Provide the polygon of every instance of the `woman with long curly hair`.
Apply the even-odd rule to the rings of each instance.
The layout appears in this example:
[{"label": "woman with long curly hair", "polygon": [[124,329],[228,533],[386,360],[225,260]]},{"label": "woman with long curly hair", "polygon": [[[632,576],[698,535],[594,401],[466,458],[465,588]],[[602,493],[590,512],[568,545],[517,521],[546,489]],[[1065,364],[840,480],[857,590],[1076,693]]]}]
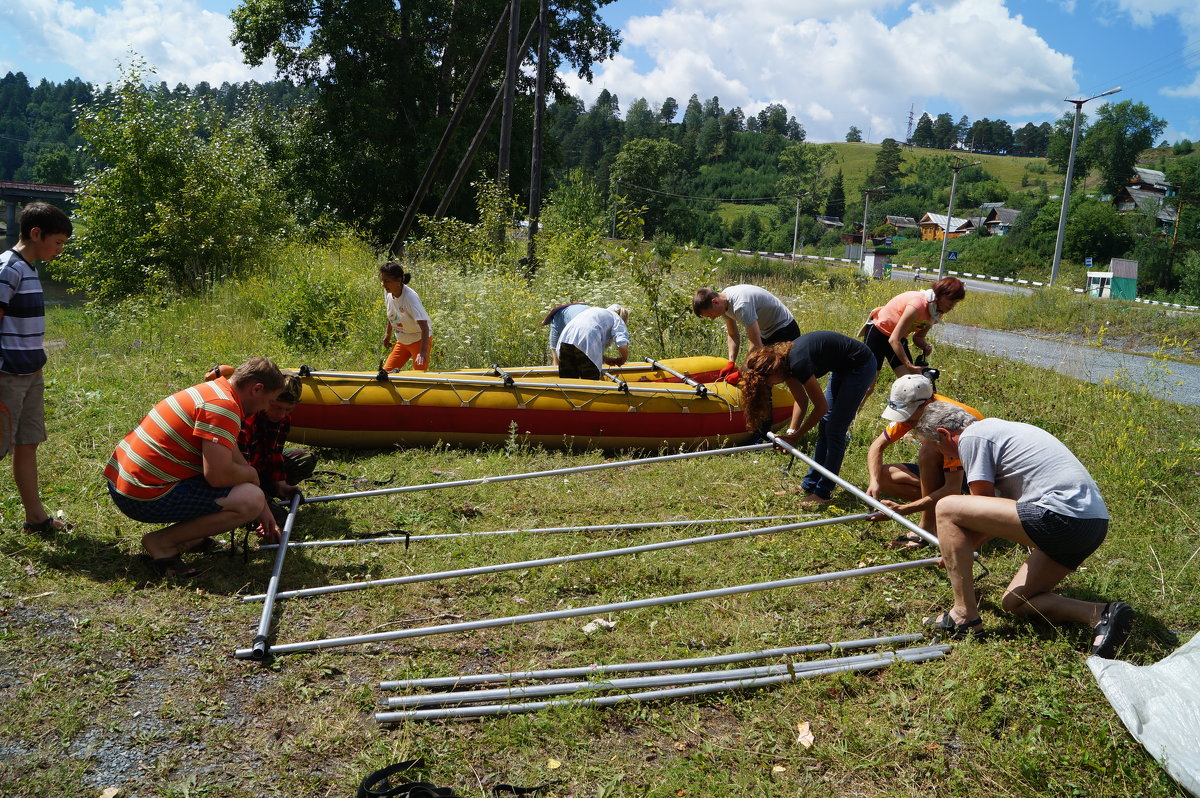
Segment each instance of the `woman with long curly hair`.
[{"label": "woman with long curly hair", "polygon": [[865,342],[878,360],[877,370],[881,370],[885,361],[889,363],[897,376],[922,373],[922,368],[913,364],[908,345],[908,337],[911,333],[914,344],[927,356],[932,352],[932,345],[925,340],[929,330],[941,320],[942,315],[951,311],[965,296],[965,286],[957,277],[946,277],[934,283],[930,289],[904,292],[894,297],[885,305],[872,310],[865,328]]},{"label": "woman with long curly hair", "polygon": [[[876,358],[864,343],[838,332],[818,331],[800,336],[794,341],[758,348],[750,355],[742,372],[742,391],[747,430],[761,430],[771,421],[771,386],[785,382],[794,399],[791,421],[783,438],[793,445],[815,425],[818,429],[813,460],[834,474],[839,474],[847,443],[847,430],[874,383],[877,372]],[[828,504],[835,482],[811,468],[801,484],[808,494],[802,504]],[[824,393],[817,380],[827,373],[831,375]]]}]

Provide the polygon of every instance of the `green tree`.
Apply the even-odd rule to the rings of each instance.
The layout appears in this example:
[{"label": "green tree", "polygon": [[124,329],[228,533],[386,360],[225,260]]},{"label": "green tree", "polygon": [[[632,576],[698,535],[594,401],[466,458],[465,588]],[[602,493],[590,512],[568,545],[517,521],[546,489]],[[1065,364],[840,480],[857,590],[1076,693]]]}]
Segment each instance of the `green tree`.
[{"label": "green tree", "polygon": [[826,200],[825,207],[825,215],[839,219],[841,219],[845,212],[846,202],[844,187],[843,172],[839,169],[831,184],[829,193]]},{"label": "green tree", "polygon": [[1126,222],[1110,203],[1088,198],[1078,204],[1073,203],[1068,218],[1064,242],[1064,255],[1078,262],[1091,255],[1098,262],[1125,255],[1133,245],[1133,239]]},{"label": "green tree", "polygon": [[[508,0],[479,0],[470,3],[423,0],[320,2],[313,0],[244,0],[230,14],[234,24],[233,40],[249,64],[257,66],[272,59],[278,74],[315,89],[315,103],[308,116],[307,179],[318,200],[347,222],[373,233],[380,242],[391,238],[465,88],[486,41]],[[597,0],[565,0],[554,5],[549,25],[548,73],[555,95],[566,93],[559,75],[568,63],[580,77],[591,80],[593,64],[613,56],[620,42],[616,31],[600,20]],[[467,108],[462,131],[454,140],[445,162],[452,165],[463,155],[472,131],[478,128],[504,73],[503,42],[486,68],[482,92]],[[528,160],[515,154],[529,149],[532,79],[525,73],[519,75],[517,121],[514,130],[511,186],[528,186]],[[450,177],[451,169],[442,169],[422,210],[432,210]],[[451,207],[464,214],[474,213],[469,197]],[[527,11],[520,22],[523,29],[532,17]],[[534,57],[535,41],[524,56]]]},{"label": "green tree", "polygon": [[955,123],[949,113],[942,113],[937,116],[933,123],[933,146],[942,149],[949,149],[955,143]]},{"label": "green tree", "polygon": [[624,132],[626,141],[638,138],[654,138],[658,133],[658,124],[655,116],[645,98],[639,98],[630,105],[626,114]]},{"label": "green tree", "polygon": [[1127,184],[1140,153],[1151,146],[1166,127],[1166,121],[1153,115],[1148,107],[1143,102],[1125,101],[1118,103],[1107,103],[1098,109],[1096,119],[1089,129],[1080,147],[1092,164],[1099,169],[1104,190],[1111,194]]},{"label": "green tree", "polygon": [[928,113],[923,113],[913,131],[911,142],[914,146],[925,147],[930,147],[934,146],[933,120]]},{"label": "green tree", "polygon": [[874,168],[866,179],[866,186],[873,188],[880,186],[896,187],[904,176],[902,171],[903,155],[900,144],[891,138],[885,138],[876,157]]},{"label": "green tree", "polygon": [[113,299],[148,291],[195,291],[266,259],[268,250],[288,233],[291,219],[263,153],[264,142],[245,124],[225,122],[218,114],[204,111],[199,101],[149,90],[143,84],[149,71],[138,62],[124,70],[120,83],[81,113],[80,124],[88,156],[103,165],[90,171],[81,182],[77,215],[79,234],[63,273],[96,298]]},{"label": "green tree", "polygon": [[674,97],[666,97],[659,109],[659,118],[665,124],[672,124],[678,112],[678,104]]},{"label": "green tree", "polygon": [[846,134],[845,139],[846,142],[861,143],[863,140],[862,131],[857,127],[852,125]]},{"label": "green tree", "polygon": [[800,196],[801,214],[810,215],[817,212],[823,199],[827,196],[831,179],[827,174],[829,167],[838,160],[837,152],[832,146],[795,142],[785,148],[779,158],[779,170],[781,175],[777,190],[785,195]]},{"label": "green tree", "polygon": [[652,237],[664,221],[670,201],[663,190],[667,181],[677,175],[684,161],[684,155],[680,146],[665,140],[638,139],[627,143],[617,155],[612,168],[612,178],[621,195],[632,198],[646,209],[642,216],[645,227],[645,235]]}]

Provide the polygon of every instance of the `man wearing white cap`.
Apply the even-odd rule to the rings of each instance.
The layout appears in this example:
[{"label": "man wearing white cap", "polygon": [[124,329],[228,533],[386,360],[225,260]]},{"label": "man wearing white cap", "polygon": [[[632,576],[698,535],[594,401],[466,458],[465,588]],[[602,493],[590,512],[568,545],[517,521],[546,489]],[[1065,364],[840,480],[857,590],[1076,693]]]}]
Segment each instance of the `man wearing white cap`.
[{"label": "man wearing white cap", "polygon": [[[903,515],[921,512],[920,527],[936,535],[935,505],[942,497],[963,492],[963,467],[960,459],[943,456],[934,444],[924,443],[920,446],[917,463],[883,463],[883,453],[886,448],[906,435],[921,417],[926,406],[935,401],[942,401],[961,408],[979,420],[984,417],[978,410],[936,393],[932,380],[924,375],[909,374],[898,378],[893,384],[882,418],[892,422],[871,445],[868,454],[869,485],[866,492],[874,499],[886,494],[907,503],[902,504],[884,499],[882,503]],[[888,545],[894,548],[913,548],[926,544],[916,533],[906,533],[899,536]],[[887,520],[880,513],[871,520]]]},{"label": "man wearing white cap", "polygon": [[[558,341],[558,354],[559,376],[565,378],[600,379],[603,365],[620,366],[629,358],[629,338],[626,323],[629,311],[620,305],[612,305],[607,308],[590,307],[578,313],[564,327]],[[606,357],[603,352],[611,343],[618,348],[619,357]]]}]

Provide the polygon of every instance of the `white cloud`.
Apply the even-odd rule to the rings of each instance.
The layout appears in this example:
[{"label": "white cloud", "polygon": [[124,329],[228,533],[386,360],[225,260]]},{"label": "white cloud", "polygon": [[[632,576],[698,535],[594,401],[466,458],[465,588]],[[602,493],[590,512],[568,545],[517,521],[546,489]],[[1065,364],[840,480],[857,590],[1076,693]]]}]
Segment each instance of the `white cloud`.
[{"label": "white cloud", "polygon": [[1076,90],[1072,58],[1054,51],[1020,16],[1011,14],[1001,0],[961,0],[948,4],[929,0],[898,9],[895,3],[865,0],[790,1],[784,0],[747,0],[735,5],[719,0],[677,0],[657,16],[632,17],[623,30],[626,52],[644,52],[653,65],[642,71],[625,55],[599,67],[591,86],[568,74],[562,76],[572,91],[590,103],[603,87],[619,95],[623,106],[644,95],[653,105],[672,95],[683,105],[694,91],[703,99],[718,95],[724,107],[738,106],[753,114],[772,101],[784,104],[806,128],[810,140],[840,140],[851,124],[870,131],[872,140],[904,136],[910,104],[937,113],[958,108],[972,119],[985,116],[1016,122],[1061,112],[1061,99]]},{"label": "white cloud", "polygon": [[23,0],[4,4],[0,15],[19,32],[20,61],[29,72],[34,64],[65,63],[84,79],[98,84],[116,79],[118,63],[129,63],[135,53],[145,59],[168,84],[208,82],[218,86],[222,81],[269,80],[275,75],[272,67],[250,68],[242,62],[239,51],[229,42],[233,24],[227,17],[203,9],[195,0],[123,0],[108,8],[81,6],[67,0]]}]

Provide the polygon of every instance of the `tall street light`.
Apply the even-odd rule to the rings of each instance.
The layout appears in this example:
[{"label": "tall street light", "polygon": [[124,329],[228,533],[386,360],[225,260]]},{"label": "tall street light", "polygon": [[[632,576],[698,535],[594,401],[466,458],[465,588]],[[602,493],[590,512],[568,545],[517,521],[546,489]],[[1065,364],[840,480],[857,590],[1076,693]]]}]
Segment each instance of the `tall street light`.
[{"label": "tall street light", "polygon": [[864,212],[861,241],[860,254],[860,272],[865,272],[866,246],[869,203],[870,195],[875,192],[885,191],[887,186],[878,186],[876,187],[863,189],[864,197]]},{"label": "tall street light", "polygon": [[795,218],[792,247],[791,260],[794,263],[796,259],[796,255],[798,235],[798,230],[800,211],[800,204],[803,197],[809,196],[811,192],[796,195],[796,201]]},{"label": "tall street light", "polygon": [[960,170],[968,167],[980,165],[982,162],[976,161],[968,164],[959,162],[952,166],[953,176],[946,222],[943,233],[943,240],[939,259],[938,280],[944,278],[945,258],[948,239],[953,216],[954,199],[956,191],[957,178]]},{"label": "tall street light", "polygon": [[1074,163],[1079,133],[1082,106],[1091,100],[1121,92],[1121,87],[1115,87],[1108,90],[1084,99],[1071,100],[1067,99],[1063,101],[1075,104],[1075,113],[1066,176],[1062,198],[1062,202],[1049,284],[1053,285],[1057,277],[1060,264],[1065,232],[1065,225],[1068,212],[1069,198],[1073,180]]}]

